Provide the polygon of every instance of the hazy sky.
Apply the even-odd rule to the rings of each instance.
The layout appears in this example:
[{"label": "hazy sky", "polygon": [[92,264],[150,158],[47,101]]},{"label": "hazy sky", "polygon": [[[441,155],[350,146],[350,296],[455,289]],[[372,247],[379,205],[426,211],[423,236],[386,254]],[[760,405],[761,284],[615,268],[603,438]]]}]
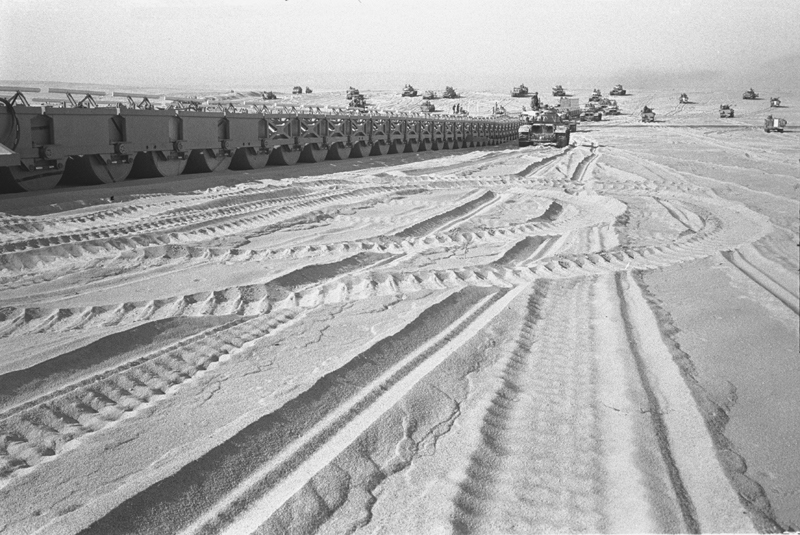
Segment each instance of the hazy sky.
[{"label": "hazy sky", "polygon": [[117,85],[268,87],[294,80],[333,88],[349,79],[353,85],[410,83],[439,85],[447,79],[464,88],[480,89],[496,80],[500,87],[528,80],[566,81],[613,75],[635,69],[676,72],[700,70],[747,70],[776,59],[800,54],[800,0],[483,0],[117,0],[0,0],[0,80],[52,80]]}]

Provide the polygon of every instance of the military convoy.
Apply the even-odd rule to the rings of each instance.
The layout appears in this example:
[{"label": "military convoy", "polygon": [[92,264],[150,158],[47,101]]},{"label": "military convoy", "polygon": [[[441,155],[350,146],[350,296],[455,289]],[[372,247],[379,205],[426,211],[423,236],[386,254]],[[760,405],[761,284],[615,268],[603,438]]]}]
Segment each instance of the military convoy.
[{"label": "military convoy", "polygon": [[557,112],[551,108],[546,110],[522,112],[521,118],[525,121],[518,129],[518,143],[520,147],[525,147],[530,145],[545,144],[553,144],[557,147],[564,147],[568,145],[570,141],[570,130],[569,123],[563,121]]},{"label": "military convoy", "polygon": [[511,96],[514,97],[527,97],[529,92],[528,88],[523,84],[519,85],[521,86],[517,86],[512,89]]}]

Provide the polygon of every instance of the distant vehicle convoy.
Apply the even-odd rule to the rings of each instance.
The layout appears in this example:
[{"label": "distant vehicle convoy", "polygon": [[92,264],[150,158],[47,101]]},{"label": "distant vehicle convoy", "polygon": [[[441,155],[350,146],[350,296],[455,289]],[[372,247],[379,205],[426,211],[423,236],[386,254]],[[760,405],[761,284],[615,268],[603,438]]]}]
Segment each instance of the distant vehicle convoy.
[{"label": "distant vehicle convoy", "polygon": [[[14,94],[0,97],[0,191],[28,191],[53,188],[65,173],[82,183],[102,184],[125,180],[129,175],[143,177],[174,176],[183,172],[206,172],[228,168],[255,169],[268,163],[290,165],[299,160],[319,159],[322,150],[331,144],[325,134],[300,140],[295,133],[307,116],[327,128],[350,116],[375,115],[377,110],[369,110],[365,97],[353,86],[346,91],[350,111],[340,119],[341,111],[308,110],[291,107],[280,110],[268,102],[278,97],[271,91],[236,92],[223,96],[169,98],[157,95],[81,90],[50,89],[46,98],[33,99],[31,105],[22,92],[40,92],[39,88],[0,87],[0,95]],[[581,107],[577,98],[562,97],[555,108],[541,101],[535,91],[531,112],[524,111],[519,119],[525,122],[517,133],[521,145],[550,142],[563,146],[579,120],[596,121],[620,113],[617,101],[602,96],[600,89],[594,89],[588,103]],[[498,121],[509,121],[512,134],[518,125],[516,118],[496,103],[491,115]],[[764,132],[783,132],[787,123],[785,119],[769,116],[764,121]],[[433,91],[424,91],[420,111],[430,113],[437,111],[431,100],[441,98]],[[482,121],[492,122],[492,118],[478,118],[478,122],[469,126],[473,135],[487,139],[490,133],[481,133]],[[731,104],[720,104],[719,118],[734,118],[734,110]],[[655,122],[655,112],[645,105],[640,114],[641,122]],[[523,83],[512,90],[512,97],[531,93]],[[453,87],[447,86],[442,98],[461,98]],[[292,95],[311,93],[311,87],[293,86]],[[407,83],[402,96],[418,96],[418,91]],[[758,94],[751,88],[742,95],[745,100],[758,99]],[[462,116],[468,113],[457,103],[453,108],[453,115]],[[771,108],[782,107],[780,98],[774,96],[769,99]],[[620,84],[609,93],[628,95]],[[561,85],[553,86],[553,94],[567,94]],[[402,121],[414,123],[413,115],[402,115]],[[678,102],[689,103],[688,95],[682,92]],[[94,100],[101,96],[115,97],[114,101]],[[350,145],[345,143],[337,151],[343,154]],[[502,131],[502,124],[491,126]],[[498,142],[503,136],[491,138]]]}]

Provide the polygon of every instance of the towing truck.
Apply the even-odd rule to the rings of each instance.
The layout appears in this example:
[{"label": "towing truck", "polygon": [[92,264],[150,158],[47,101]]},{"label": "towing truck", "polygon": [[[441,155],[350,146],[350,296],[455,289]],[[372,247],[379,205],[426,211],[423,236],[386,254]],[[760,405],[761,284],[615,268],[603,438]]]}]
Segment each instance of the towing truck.
[{"label": "towing truck", "polygon": [[557,147],[564,147],[568,145],[570,141],[570,126],[568,122],[564,122],[559,116],[558,112],[553,109],[538,111],[526,111],[521,114],[521,118],[525,121],[518,129],[518,141],[520,147],[525,147],[530,145],[545,144],[553,144]]}]

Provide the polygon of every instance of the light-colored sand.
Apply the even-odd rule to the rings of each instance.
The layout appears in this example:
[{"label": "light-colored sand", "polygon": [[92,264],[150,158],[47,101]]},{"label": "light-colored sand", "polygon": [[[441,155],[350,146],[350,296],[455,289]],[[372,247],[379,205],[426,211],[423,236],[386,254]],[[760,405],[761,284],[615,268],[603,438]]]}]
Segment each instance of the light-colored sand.
[{"label": "light-colored sand", "polygon": [[[782,135],[759,131],[769,101],[740,102],[736,92],[689,93],[694,104],[678,105],[676,94],[632,90],[632,96],[618,98],[623,115],[580,125],[570,148],[501,146],[254,171],[0,197],[0,533],[311,533],[747,532],[800,528],[800,435],[798,347],[800,204],[797,152],[800,95],[782,95],[790,128]],[[486,111],[497,101],[514,113],[528,100],[467,91],[462,107]],[[377,106],[411,111],[420,104],[390,91],[364,91]],[[281,101],[316,106],[342,105],[344,94],[321,92]],[[646,104],[656,110],[658,123],[643,126],[634,112]],[[722,102],[737,104],[735,120],[720,119],[715,111]]]}]

